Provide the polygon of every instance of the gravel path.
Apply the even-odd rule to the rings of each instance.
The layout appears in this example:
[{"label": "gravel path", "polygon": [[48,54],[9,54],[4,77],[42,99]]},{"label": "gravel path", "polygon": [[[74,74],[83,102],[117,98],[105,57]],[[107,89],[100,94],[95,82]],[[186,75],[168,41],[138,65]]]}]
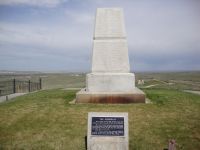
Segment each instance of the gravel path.
[{"label": "gravel path", "polygon": [[200,95],[200,91],[187,90],[184,90],[184,92],[187,92]]},{"label": "gravel path", "polygon": [[144,87],[144,88],[148,88],[153,87],[158,85],[160,84],[156,84],[152,85],[149,85]]}]

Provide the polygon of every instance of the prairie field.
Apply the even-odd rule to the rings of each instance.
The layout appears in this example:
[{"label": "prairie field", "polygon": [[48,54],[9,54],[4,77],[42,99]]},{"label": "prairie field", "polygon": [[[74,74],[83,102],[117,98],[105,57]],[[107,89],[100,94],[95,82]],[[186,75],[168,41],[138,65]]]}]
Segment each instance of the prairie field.
[{"label": "prairie field", "polygon": [[[86,73],[30,73],[32,72],[26,74],[22,72],[23,73],[19,73],[15,74],[16,73],[8,74],[0,74],[0,82],[4,80],[10,80],[14,79],[25,80],[38,81],[39,78],[43,79],[42,80],[42,85],[43,89],[67,88],[80,88],[85,87],[85,81]],[[190,72],[157,72],[153,73],[149,72],[135,73],[136,79],[136,85],[138,80],[144,80],[145,82],[144,86],[142,87],[158,83],[160,83],[158,84],[164,86],[167,85],[162,83],[170,83],[174,85],[169,88],[197,90],[200,90],[200,71],[194,71]]]},{"label": "prairie field", "polygon": [[71,90],[68,88],[80,88],[85,86],[85,74],[61,74],[31,75],[34,77],[43,76],[43,90],[27,94],[2,103],[0,103],[0,149],[46,149],[84,150],[86,149],[85,138],[87,135],[87,116],[88,112],[128,112],[129,116],[129,150],[162,150],[167,148],[168,140],[172,139],[176,139],[176,146],[177,150],[196,150],[200,149],[200,95],[186,92],[184,90],[199,91],[200,72],[186,72],[184,73],[140,73],[136,74],[136,84],[138,80],[144,80],[144,84],[138,85],[146,94],[147,98],[151,100],[151,103],[145,104],[69,104],[75,97],[77,90]]}]

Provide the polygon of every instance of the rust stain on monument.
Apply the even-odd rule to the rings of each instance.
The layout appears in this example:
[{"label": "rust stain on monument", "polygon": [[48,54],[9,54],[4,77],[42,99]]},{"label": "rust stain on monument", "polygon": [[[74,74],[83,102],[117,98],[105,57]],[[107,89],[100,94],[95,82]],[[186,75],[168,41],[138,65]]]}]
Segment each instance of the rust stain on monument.
[{"label": "rust stain on monument", "polygon": [[81,95],[83,94],[78,94],[77,97],[76,103],[108,103],[112,104],[117,103],[121,104],[130,103],[145,103],[145,95],[143,94],[88,94],[84,95],[86,94]]}]

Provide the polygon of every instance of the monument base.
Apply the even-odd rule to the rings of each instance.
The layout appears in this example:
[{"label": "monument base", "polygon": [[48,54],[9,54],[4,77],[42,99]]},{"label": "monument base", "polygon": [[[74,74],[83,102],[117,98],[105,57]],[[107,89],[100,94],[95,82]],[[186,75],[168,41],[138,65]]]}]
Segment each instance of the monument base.
[{"label": "monument base", "polygon": [[83,89],[77,93],[76,94],[76,99],[75,103],[145,103],[145,96],[144,92],[137,88],[136,87],[133,91],[129,92],[89,92],[85,90],[87,89]]},{"label": "monument base", "polygon": [[110,92],[119,92],[130,91],[134,91],[135,89],[135,75],[132,73],[112,73],[108,72],[110,73],[91,73],[87,74],[86,79],[86,91],[95,92],[93,93],[100,92],[105,92],[103,91]]}]

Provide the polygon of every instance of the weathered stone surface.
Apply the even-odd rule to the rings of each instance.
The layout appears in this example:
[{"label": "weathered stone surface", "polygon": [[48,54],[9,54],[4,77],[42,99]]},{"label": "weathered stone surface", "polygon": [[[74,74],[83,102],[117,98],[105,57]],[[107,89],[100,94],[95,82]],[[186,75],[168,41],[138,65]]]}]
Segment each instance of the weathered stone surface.
[{"label": "weathered stone surface", "polygon": [[130,69],[128,54],[128,50],[127,43],[125,39],[119,39],[111,40],[105,39],[107,40],[94,40],[93,50],[92,65],[92,71],[93,73],[98,72],[108,72],[123,73],[121,72],[127,73],[131,70]]},{"label": "weathered stone surface", "polygon": [[135,88],[135,78],[134,74],[130,73],[89,73],[91,74],[87,74],[86,80],[87,82],[86,87],[86,91],[95,92],[130,92],[134,90]]},{"label": "weathered stone surface", "polygon": [[128,50],[125,31],[123,14],[122,9],[118,8],[98,8],[97,10],[95,26],[95,30],[93,46],[92,67],[92,72],[113,72],[117,73],[118,72],[127,72],[127,74],[130,70],[129,60],[128,55]]},{"label": "weathered stone surface", "polygon": [[86,81],[86,89],[83,90],[77,93],[76,98],[76,103],[118,103],[145,102],[145,96],[143,92],[135,87],[135,77],[133,73],[130,73],[130,69],[128,53],[128,49],[125,31],[123,13],[122,9],[118,8],[98,8],[97,10],[95,26],[95,31],[93,44],[92,65],[92,73],[87,74]]},{"label": "weathered stone surface", "polygon": [[[90,150],[128,150],[129,148],[128,144],[129,146],[128,121],[128,113],[119,113],[109,112],[105,113],[99,112],[90,112],[92,113],[88,113],[88,125],[87,144],[87,149]],[[95,126],[91,123],[93,122],[92,119],[96,117],[100,117],[98,118],[103,119],[98,125]],[[93,135],[92,131],[94,127],[97,128],[95,127],[99,128],[95,130],[100,131],[104,131],[105,133],[105,135],[99,135],[97,134]],[[116,132],[119,130],[118,125],[122,126],[121,128],[120,126],[121,132],[123,127],[123,133],[118,136],[115,132]],[[114,120],[117,118],[124,118],[122,119],[124,120],[119,122]],[[110,136],[110,134],[106,134],[106,131],[111,132],[112,129],[113,135],[114,136]],[[109,125],[110,128],[108,129],[106,126],[107,125]],[[105,120],[107,119],[108,121]],[[110,123],[109,121],[110,119]]]},{"label": "weathered stone surface", "polygon": [[95,30],[94,39],[109,38],[125,38],[126,36],[124,23],[124,19],[123,15],[122,10],[121,8],[99,8],[97,9],[95,25]]}]

